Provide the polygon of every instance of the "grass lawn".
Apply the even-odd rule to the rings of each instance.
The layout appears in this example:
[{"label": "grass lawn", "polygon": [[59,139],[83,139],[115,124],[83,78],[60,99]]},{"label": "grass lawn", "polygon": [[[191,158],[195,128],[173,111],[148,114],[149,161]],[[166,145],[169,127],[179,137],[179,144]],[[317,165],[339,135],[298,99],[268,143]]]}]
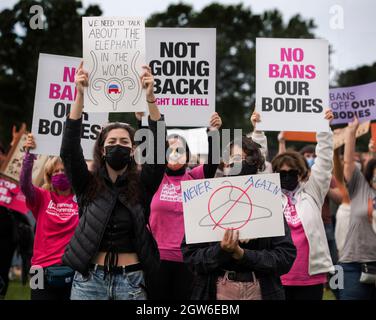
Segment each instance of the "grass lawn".
[{"label": "grass lawn", "polygon": [[28,283],[24,286],[22,285],[21,281],[17,280],[18,281],[10,281],[7,293],[5,300],[30,300],[30,289]]},{"label": "grass lawn", "polygon": [[[10,281],[8,291],[5,300],[30,300],[30,289],[27,285],[23,286],[20,281]],[[333,294],[330,290],[325,289],[324,292],[323,300],[336,300],[335,296]]]}]

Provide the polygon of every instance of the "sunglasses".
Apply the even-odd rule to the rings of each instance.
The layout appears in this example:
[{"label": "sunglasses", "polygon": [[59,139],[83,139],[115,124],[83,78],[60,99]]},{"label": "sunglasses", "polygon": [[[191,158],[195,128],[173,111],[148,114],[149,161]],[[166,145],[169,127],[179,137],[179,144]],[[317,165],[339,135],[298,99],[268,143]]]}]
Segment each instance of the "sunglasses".
[{"label": "sunglasses", "polygon": [[293,169],[289,170],[281,170],[279,171],[280,175],[288,176],[286,175],[295,176],[296,176],[300,173],[298,172],[300,171]]}]

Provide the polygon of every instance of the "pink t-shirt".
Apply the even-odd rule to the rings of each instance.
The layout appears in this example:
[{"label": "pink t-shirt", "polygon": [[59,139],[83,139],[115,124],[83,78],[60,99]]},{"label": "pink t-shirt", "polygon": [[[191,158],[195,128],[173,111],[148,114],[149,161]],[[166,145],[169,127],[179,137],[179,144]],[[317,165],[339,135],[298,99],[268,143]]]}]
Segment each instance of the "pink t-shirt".
[{"label": "pink t-shirt", "polygon": [[293,242],[297,250],[296,258],[292,267],[289,272],[281,277],[282,284],[286,286],[305,286],[321,284],[326,282],[327,278],[325,273],[310,276],[308,272],[309,262],[309,244],[300,219],[297,213],[295,206],[292,202],[291,198],[287,196],[288,202],[284,211],[284,215],[288,224],[289,225]]},{"label": "pink t-shirt", "polygon": [[180,247],[184,236],[184,225],[182,199],[181,185],[180,182],[183,181],[199,179],[203,179],[204,177],[203,164],[190,170],[187,170],[184,175],[178,176],[169,176],[165,173],[164,177],[159,187],[152,200],[151,204],[150,225],[152,233],[158,244],[161,260],[165,260],[179,262],[183,262],[183,259]]},{"label": "pink t-shirt", "polygon": [[34,251],[31,263],[33,266],[37,266],[47,267],[56,264],[61,264],[64,251],[72,236],[79,222],[78,207],[75,196],[71,194],[67,196],[62,196],[44,189],[33,187],[36,194],[35,204],[33,205],[27,202],[27,206],[32,212],[36,220],[36,232],[34,242]]}]

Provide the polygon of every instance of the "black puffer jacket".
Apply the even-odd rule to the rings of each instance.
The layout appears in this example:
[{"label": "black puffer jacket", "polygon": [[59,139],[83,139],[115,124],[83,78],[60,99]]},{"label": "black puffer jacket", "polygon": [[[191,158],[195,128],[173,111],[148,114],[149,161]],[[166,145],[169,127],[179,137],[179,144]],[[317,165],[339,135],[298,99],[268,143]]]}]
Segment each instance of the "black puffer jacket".
[{"label": "black puffer jacket", "polygon": [[[88,274],[90,264],[97,253],[108,222],[118,199],[131,213],[134,226],[135,248],[145,273],[146,283],[159,266],[159,253],[156,243],[147,226],[150,209],[150,202],[162,179],[165,169],[165,164],[144,164],[141,171],[140,184],[142,199],[139,203],[131,205],[127,200],[125,194],[120,193],[116,185],[109,179],[105,170],[100,170],[100,175],[104,180],[104,187],[92,201],[83,205],[88,185],[92,178],[85,161],[80,143],[82,119],[74,120],[68,118],[62,143],[60,154],[64,164],[66,173],[71,182],[80,206],[80,222],[63,256],[63,263],[78,271],[84,275]],[[154,153],[157,154],[157,122],[149,120],[149,127],[154,135]],[[165,135],[163,118],[159,121]]]},{"label": "black puffer jacket", "polygon": [[[195,275],[193,286],[192,300],[216,300],[216,285],[219,273],[226,266],[242,267],[250,272],[254,272],[260,283],[261,293],[263,300],[285,300],[284,290],[280,280],[280,276],[289,272],[294,262],[296,255],[296,249],[291,238],[289,227],[284,218],[285,232],[285,236],[255,239],[246,244],[240,245],[244,250],[244,257],[239,261],[233,259],[232,254],[222,250],[219,242],[194,244],[187,245],[184,238],[182,245],[182,251],[184,260],[191,268]],[[232,270],[229,267],[225,270]]]}]

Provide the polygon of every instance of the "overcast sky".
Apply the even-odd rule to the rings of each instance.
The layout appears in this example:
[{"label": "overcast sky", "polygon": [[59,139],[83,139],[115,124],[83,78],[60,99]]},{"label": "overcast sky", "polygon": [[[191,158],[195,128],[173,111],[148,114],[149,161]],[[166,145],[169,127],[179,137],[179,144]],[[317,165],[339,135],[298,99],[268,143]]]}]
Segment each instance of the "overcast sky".
[{"label": "overcast sky", "polygon": [[[351,68],[355,68],[361,65],[376,63],[376,0],[330,0],[247,0],[241,1],[221,0],[216,2],[224,4],[237,4],[241,2],[246,6],[250,6],[253,12],[258,14],[268,9],[272,9],[276,8],[281,11],[286,20],[297,13],[301,14],[304,18],[313,18],[317,26],[315,33],[317,37],[327,39],[334,50],[331,63],[332,68],[336,71],[346,70]],[[99,4],[105,16],[141,16],[147,18],[150,14],[163,11],[167,8],[169,4],[176,3],[180,1],[162,0],[83,0],[84,5],[95,4]],[[331,21],[333,24],[334,14],[330,12],[334,5],[340,5],[343,10],[344,24],[342,29],[331,29]],[[196,10],[200,10],[207,5],[213,2],[209,0],[184,1],[184,2],[193,5]],[[0,0],[0,11],[5,8],[13,6],[18,0]]]}]

